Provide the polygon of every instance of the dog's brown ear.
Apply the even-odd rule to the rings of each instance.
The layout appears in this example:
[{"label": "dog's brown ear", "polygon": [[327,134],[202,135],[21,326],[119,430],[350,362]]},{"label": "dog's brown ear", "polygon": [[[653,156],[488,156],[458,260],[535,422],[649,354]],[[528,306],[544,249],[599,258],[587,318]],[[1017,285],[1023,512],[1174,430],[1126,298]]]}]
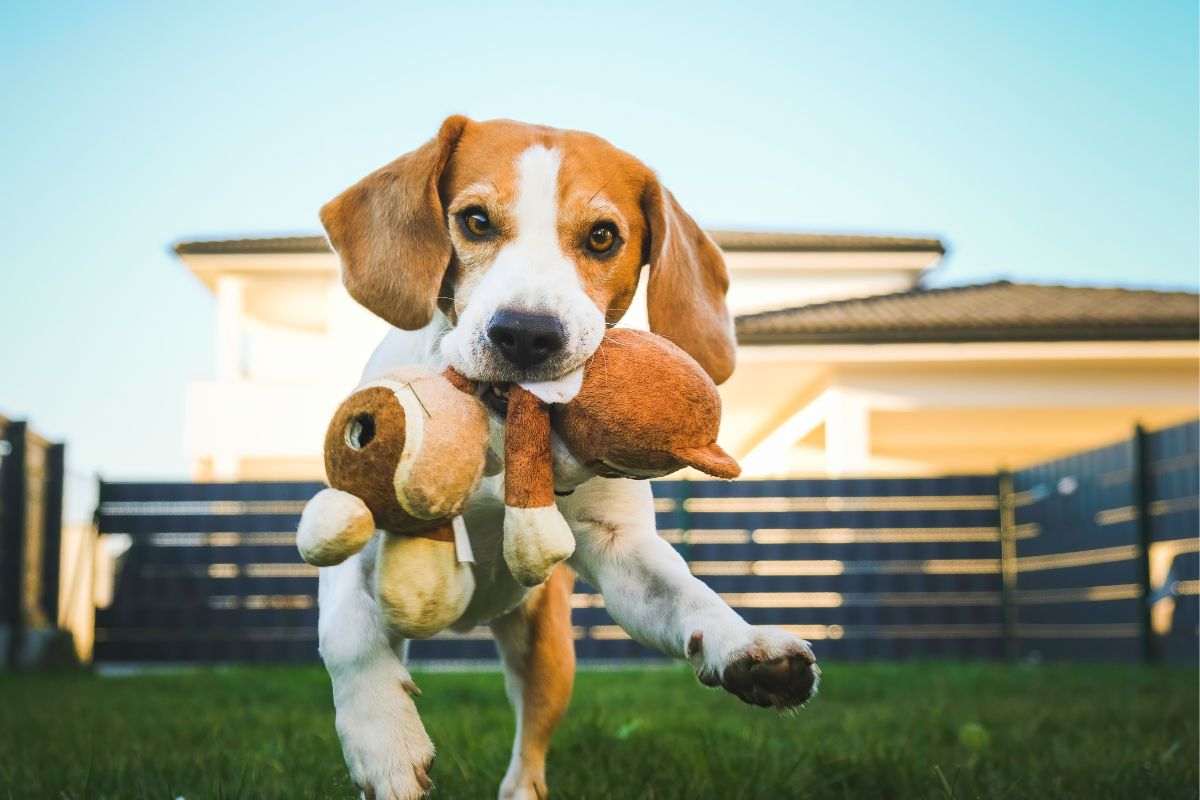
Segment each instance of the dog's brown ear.
[{"label": "dog's brown ear", "polygon": [[670,192],[652,177],[643,191],[642,205],[649,229],[648,263],[649,271],[647,294],[650,329],[669,339],[697,360],[718,385],[729,377],[734,368],[736,344],[732,321],[725,302],[729,279],[722,252],[710,238],[681,207]]},{"label": "dog's brown ear", "polygon": [[343,281],[350,295],[366,308],[398,328],[409,330],[421,328],[431,320],[443,278],[452,256],[452,247],[438,188],[440,177],[469,119],[453,115],[445,120],[435,138],[363,178],[322,207],[319,217],[342,264]]}]

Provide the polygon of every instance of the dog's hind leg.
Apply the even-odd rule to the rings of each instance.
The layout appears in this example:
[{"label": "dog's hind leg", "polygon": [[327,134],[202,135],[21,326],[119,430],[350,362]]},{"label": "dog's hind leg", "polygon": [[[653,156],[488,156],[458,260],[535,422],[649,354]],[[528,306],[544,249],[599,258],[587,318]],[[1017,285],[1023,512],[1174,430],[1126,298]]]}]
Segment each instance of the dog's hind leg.
[{"label": "dog's hind leg", "polygon": [[500,800],[541,800],[546,797],[545,760],[552,734],[568,705],[574,681],[575,657],[570,621],[570,595],[574,584],[575,574],[564,565],[558,567],[546,582],[531,592],[519,607],[490,624],[505,667],[506,690],[516,716],[516,732],[511,761],[499,791]]}]

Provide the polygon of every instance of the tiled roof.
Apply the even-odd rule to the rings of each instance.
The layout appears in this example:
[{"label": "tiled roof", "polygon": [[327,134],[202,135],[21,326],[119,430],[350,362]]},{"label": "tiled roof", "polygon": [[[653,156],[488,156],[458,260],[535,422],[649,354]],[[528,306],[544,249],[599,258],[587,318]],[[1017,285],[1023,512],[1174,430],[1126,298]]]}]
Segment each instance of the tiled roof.
[{"label": "tiled roof", "polygon": [[709,234],[722,249],[729,252],[744,251],[869,252],[932,252],[941,254],[946,250],[940,239],[848,234],[831,234],[714,230],[708,230]]},{"label": "tiled roof", "polygon": [[899,293],[823,303],[741,316],[736,322],[739,341],[745,344],[875,343],[1001,341],[1186,340],[1200,339],[1200,296],[1191,292],[1140,290],[1024,284],[1000,281],[992,283],[937,289],[919,289]]},{"label": "tiled roof", "polygon": [[297,235],[299,236],[265,237],[180,241],[173,246],[174,252],[179,255],[223,255],[246,254],[291,254],[326,253],[330,251],[326,238],[320,235]]},{"label": "tiled roof", "polygon": [[[865,235],[711,230],[708,232],[722,249],[729,251],[843,252],[931,252],[940,254],[945,252],[942,242],[935,238],[913,238]],[[285,254],[325,253],[329,250],[325,237],[317,235],[180,241],[173,246],[174,252],[180,255]]]}]

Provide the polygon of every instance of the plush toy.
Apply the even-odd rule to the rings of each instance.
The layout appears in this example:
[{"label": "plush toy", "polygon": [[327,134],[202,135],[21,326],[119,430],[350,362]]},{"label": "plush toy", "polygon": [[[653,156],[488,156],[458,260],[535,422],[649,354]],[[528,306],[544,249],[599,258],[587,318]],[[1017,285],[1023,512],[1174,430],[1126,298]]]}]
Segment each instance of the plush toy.
[{"label": "plush toy", "polygon": [[688,466],[717,478],[734,479],[741,473],[737,462],[716,443],[721,411],[720,396],[714,383],[695,360],[669,340],[651,333],[632,329],[610,329],[585,368],[581,389],[569,403],[553,407],[553,428],[572,454],[593,472],[604,477],[658,478]]},{"label": "plush toy", "polygon": [[325,463],[329,485],[305,505],[296,540],[303,559],[312,564],[331,567],[362,549],[377,530],[386,531],[378,557],[375,591],[393,629],[408,638],[427,638],[460,618],[474,590],[469,541],[459,513],[479,480],[485,464],[488,436],[487,412],[481,403],[456,383],[457,377],[411,366],[362,385],[340,405],[329,424],[325,440]]},{"label": "plush toy", "polygon": [[555,505],[551,436],[555,432],[573,457],[590,473],[607,477],[651,478],[689,466],[719,478],[736,478],[740,468],[716,443],[721,402],[714,383],[691,357],[662,337],[636,330],[612,329],[569,388],[547,392],[544,385],[481,386],[449,369],[441,374],[418,368],[404,369],[361,387],[340,406],[329,426],[324,447],[329,487],[308,502],[301,519],[297,542],[304,560],[323,567],[336,564],[363,548],[377,530],[386,531],[376,571],[376,592],[393,628],[409,638],[425,638],[459,619],[474,589],[469,542],[459,513],[482,475],[488,448],[488,418],[479,394],[492,391],[505,398],[505,507],[503,553],[510,572],[522,585],[537,586],[574,551],[574,537]]},{"label": "plush toy", "polygon": [[543,582],[555,565],[572,554],[575,540],[554,505],[550,430],[557,434],[573,457],[592,473],[606,477],[651,478],[666,475],[688,466],[716,477],[731,479],[741,473],[736,461],[715,443],[720,421],[720,398],[715,385],[695,360],[671,342],[655,334],[631,329],[610,329],[584,368],[577,394],[561,403],[548,403],[520,385],[507,388],[506,439],[506,504],[504,552],[506,562],[517,581],[530,586]]}]

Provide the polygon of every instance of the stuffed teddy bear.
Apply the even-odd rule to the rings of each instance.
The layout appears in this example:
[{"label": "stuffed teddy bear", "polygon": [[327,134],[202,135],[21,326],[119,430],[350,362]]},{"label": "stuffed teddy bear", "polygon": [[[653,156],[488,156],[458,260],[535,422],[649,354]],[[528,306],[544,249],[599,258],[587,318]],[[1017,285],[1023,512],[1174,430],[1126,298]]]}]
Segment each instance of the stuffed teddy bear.
[{"label": "stuffed teddy bear", "polygon": [[481,386],[450,369],[441,374],[411,367],[360,387],[337,410],[326,434],[325,455],[329,486],[308,502],[301,519],[297,542],[304,560],[320,566],[335,565],[364,547],[376,530],[386,531],[376,572],[376,592],[393,628],[409,638],[425,638],[459,619],[474,589],[469,542],[459,514],[483,473],[488,447],[488,419],[480,394],[491,391],[504,398],[505,509],[503,551],[506,564],[518,583],[537,586],[574,551],[574,537],[555,504],[551,435],[556,433],[569,452],[588,472],[605,477],[651,478],[689,466],[719,478],[736,478],[740,467],[716,443],[721,403],[714,383],[691,357],[661,336],[634,330],[612,328],[566,393],[547,394],[540,385]]}]

